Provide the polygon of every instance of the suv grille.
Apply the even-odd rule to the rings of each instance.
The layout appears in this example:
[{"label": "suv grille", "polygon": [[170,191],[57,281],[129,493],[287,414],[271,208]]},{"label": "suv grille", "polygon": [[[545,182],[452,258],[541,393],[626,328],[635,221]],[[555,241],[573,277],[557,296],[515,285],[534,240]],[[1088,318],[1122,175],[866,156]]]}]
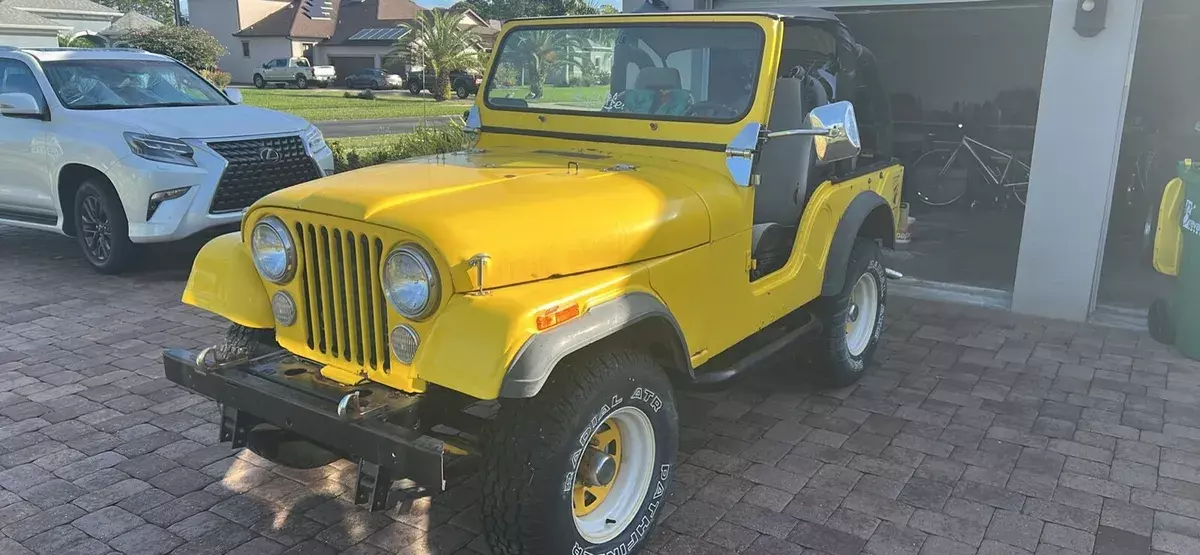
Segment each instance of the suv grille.
[{"label": "suv grille", "polygon": [[[210,214],[243,210],[267,194],[320,177],[316,164],[307,153],[299,136],[217,142],[209,142],[208,146],[228,161],[228,165],[217,187],[210,209]],[[279,154],[277,158],[269,153],[268,148]]]},{"label": "suv grille", "polygon": [[342,361],[366,368],[385,371],[391,369],[387,337],[387,307],[379,281],[383,244],[379,237],[360,232],[293,220],[288,223],[298,239],[297,247],[302,253],[302,263],[298,271],[303,291],[303,320],[308,348],[323,355],[311,357],[329,363]]}]

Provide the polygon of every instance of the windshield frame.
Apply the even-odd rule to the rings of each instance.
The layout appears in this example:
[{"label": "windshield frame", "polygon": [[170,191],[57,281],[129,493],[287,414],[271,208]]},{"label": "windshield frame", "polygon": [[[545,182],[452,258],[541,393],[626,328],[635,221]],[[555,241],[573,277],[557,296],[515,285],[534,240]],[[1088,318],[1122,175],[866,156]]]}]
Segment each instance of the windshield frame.
[{"label": "windshield frame", "polygon": [[[664,121],[703,124],[735,124],[743,121],[752,114],[757,101],[763,66],[768,54],[767,34],[761,25],[751,21],[715,21],[706,19],[699,21],[654,21],[616,22],[608,24],[599,24],[570,21],[542,24],[522,24],[514,26],[505,33],[492,52],[486,78],[479,95],[485,107],[494,111],[589,117],[616,120]],[[500,55],[506,43],[519,31],[609,28],[623,29],[641,27],[659,28],[664,27],[725,27],[749,29],[756,33],[761,47],[760,62],[753,74],[749,98],[745,108],[737,117],[727,118],[670,115],[559,109],[547,110],[533,106],[521,107],[492,103],[488,93],[492,88],[500,61]]]},{"label": "windshield frame", "polygon": [[[63,109],[75,111],[104,111],[167,108],[188,108],[236,105],[222,89],[218,88],[197,72],[187,65],[172,58],[114,58],[66,58],[39,62],[48,86]],[[171,64],[178,66],[194,76],[205,86],[216,93],[218,98],[224,101],[224,104],[191,104],[182,106],[174,104],[142,106],[138,105],[93,107],[73,107],[64,100],[54,82],[50,78],[46,67],[61,64],[84,63],[90,62],[125,62]]]}]

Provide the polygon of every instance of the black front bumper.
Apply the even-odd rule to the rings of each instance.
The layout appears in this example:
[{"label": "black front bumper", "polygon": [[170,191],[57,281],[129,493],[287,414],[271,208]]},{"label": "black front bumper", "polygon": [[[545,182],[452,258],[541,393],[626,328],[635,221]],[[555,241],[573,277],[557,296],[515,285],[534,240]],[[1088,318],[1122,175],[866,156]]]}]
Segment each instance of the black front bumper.
[{"label": "black front bumper", "polygon": [[[222,405],[221,441],[231,441],[234,448],[243,447],[252,428],[259,424],[269,424],[292,432],[360,463],[358,502],[370,504],[373,509],[381,508],[393,479],[407,478],[424,487],[440,491],[445,485],[443,462],[444,443],[415,429],[422,396],[407,394],[370,382],[355,386],[340,385],[320,376],[320,365],[283,352],[249,362],[207,370],[196,364],[196,354],[182,350],[164,351],[165,376],[171,381],[215,400]],[[355,391],[359,391],[360,407],[338,416],[338,403]]]}]

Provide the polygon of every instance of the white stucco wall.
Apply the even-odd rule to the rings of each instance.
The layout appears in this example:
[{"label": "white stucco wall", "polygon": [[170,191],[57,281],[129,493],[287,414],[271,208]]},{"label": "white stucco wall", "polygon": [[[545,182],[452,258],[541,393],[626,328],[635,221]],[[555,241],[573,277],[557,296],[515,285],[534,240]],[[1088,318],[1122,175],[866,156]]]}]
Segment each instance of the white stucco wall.
[{"label": "white stucco wall", "polygon": [[[277,37],[241,39],[232,35],[244,27],[283,7],[287,3],[262,0],[231,0],[189,0],[190,25],[210,31],[228,51],[219,59],[219,68],[231,74],[234,83],[249,83],[255,71],[265,62],[273,58],[292,56],[292,44],[287,38]],[[242,56],[242,39],[251,42],[251,54],[249,58]],[[249,21],[244,26],[242,20]]]},{"label": "white stucco wall", "polygon": [[97,33],[109,27],[119,17],[92,17],[57,15],[38,12],[37,15],[44,17],[64,26],[71,27],[72,31],[63,34],[74,35],[82,32]]},{"label": "white stucco wall", "polygon": [[0,29],[0,45],[18,47],[58,47],[58,36],[54,31],[42,32],[38,32],[41,34],[26,34],[11,30]]}]

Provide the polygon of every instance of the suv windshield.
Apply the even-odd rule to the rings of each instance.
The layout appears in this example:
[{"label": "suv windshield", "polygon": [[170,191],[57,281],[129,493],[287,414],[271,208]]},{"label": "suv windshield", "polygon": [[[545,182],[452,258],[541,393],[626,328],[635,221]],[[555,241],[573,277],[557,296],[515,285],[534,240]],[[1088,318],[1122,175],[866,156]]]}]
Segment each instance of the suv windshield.
[{"label": "suv windshield", "polygon": [[78,110],[147,108],[158,107],[226,105],[230,102],[214,87],[178,62],[151,60],[72,60],[68,61],[47,62],[43,64],[48,81],[56,94],[65,107]]},{"label": "suv windshield", "polygon": [[763,52],[764,34],[757,25],[736,23],[732,24],[648,24],[609,26],[562,26],[519,28],[506,35],[496,52],[485,95],[485,102],[491,109],[545,112],[568,112],[602,116],[730,122],[742,119],[752,103]]}]

